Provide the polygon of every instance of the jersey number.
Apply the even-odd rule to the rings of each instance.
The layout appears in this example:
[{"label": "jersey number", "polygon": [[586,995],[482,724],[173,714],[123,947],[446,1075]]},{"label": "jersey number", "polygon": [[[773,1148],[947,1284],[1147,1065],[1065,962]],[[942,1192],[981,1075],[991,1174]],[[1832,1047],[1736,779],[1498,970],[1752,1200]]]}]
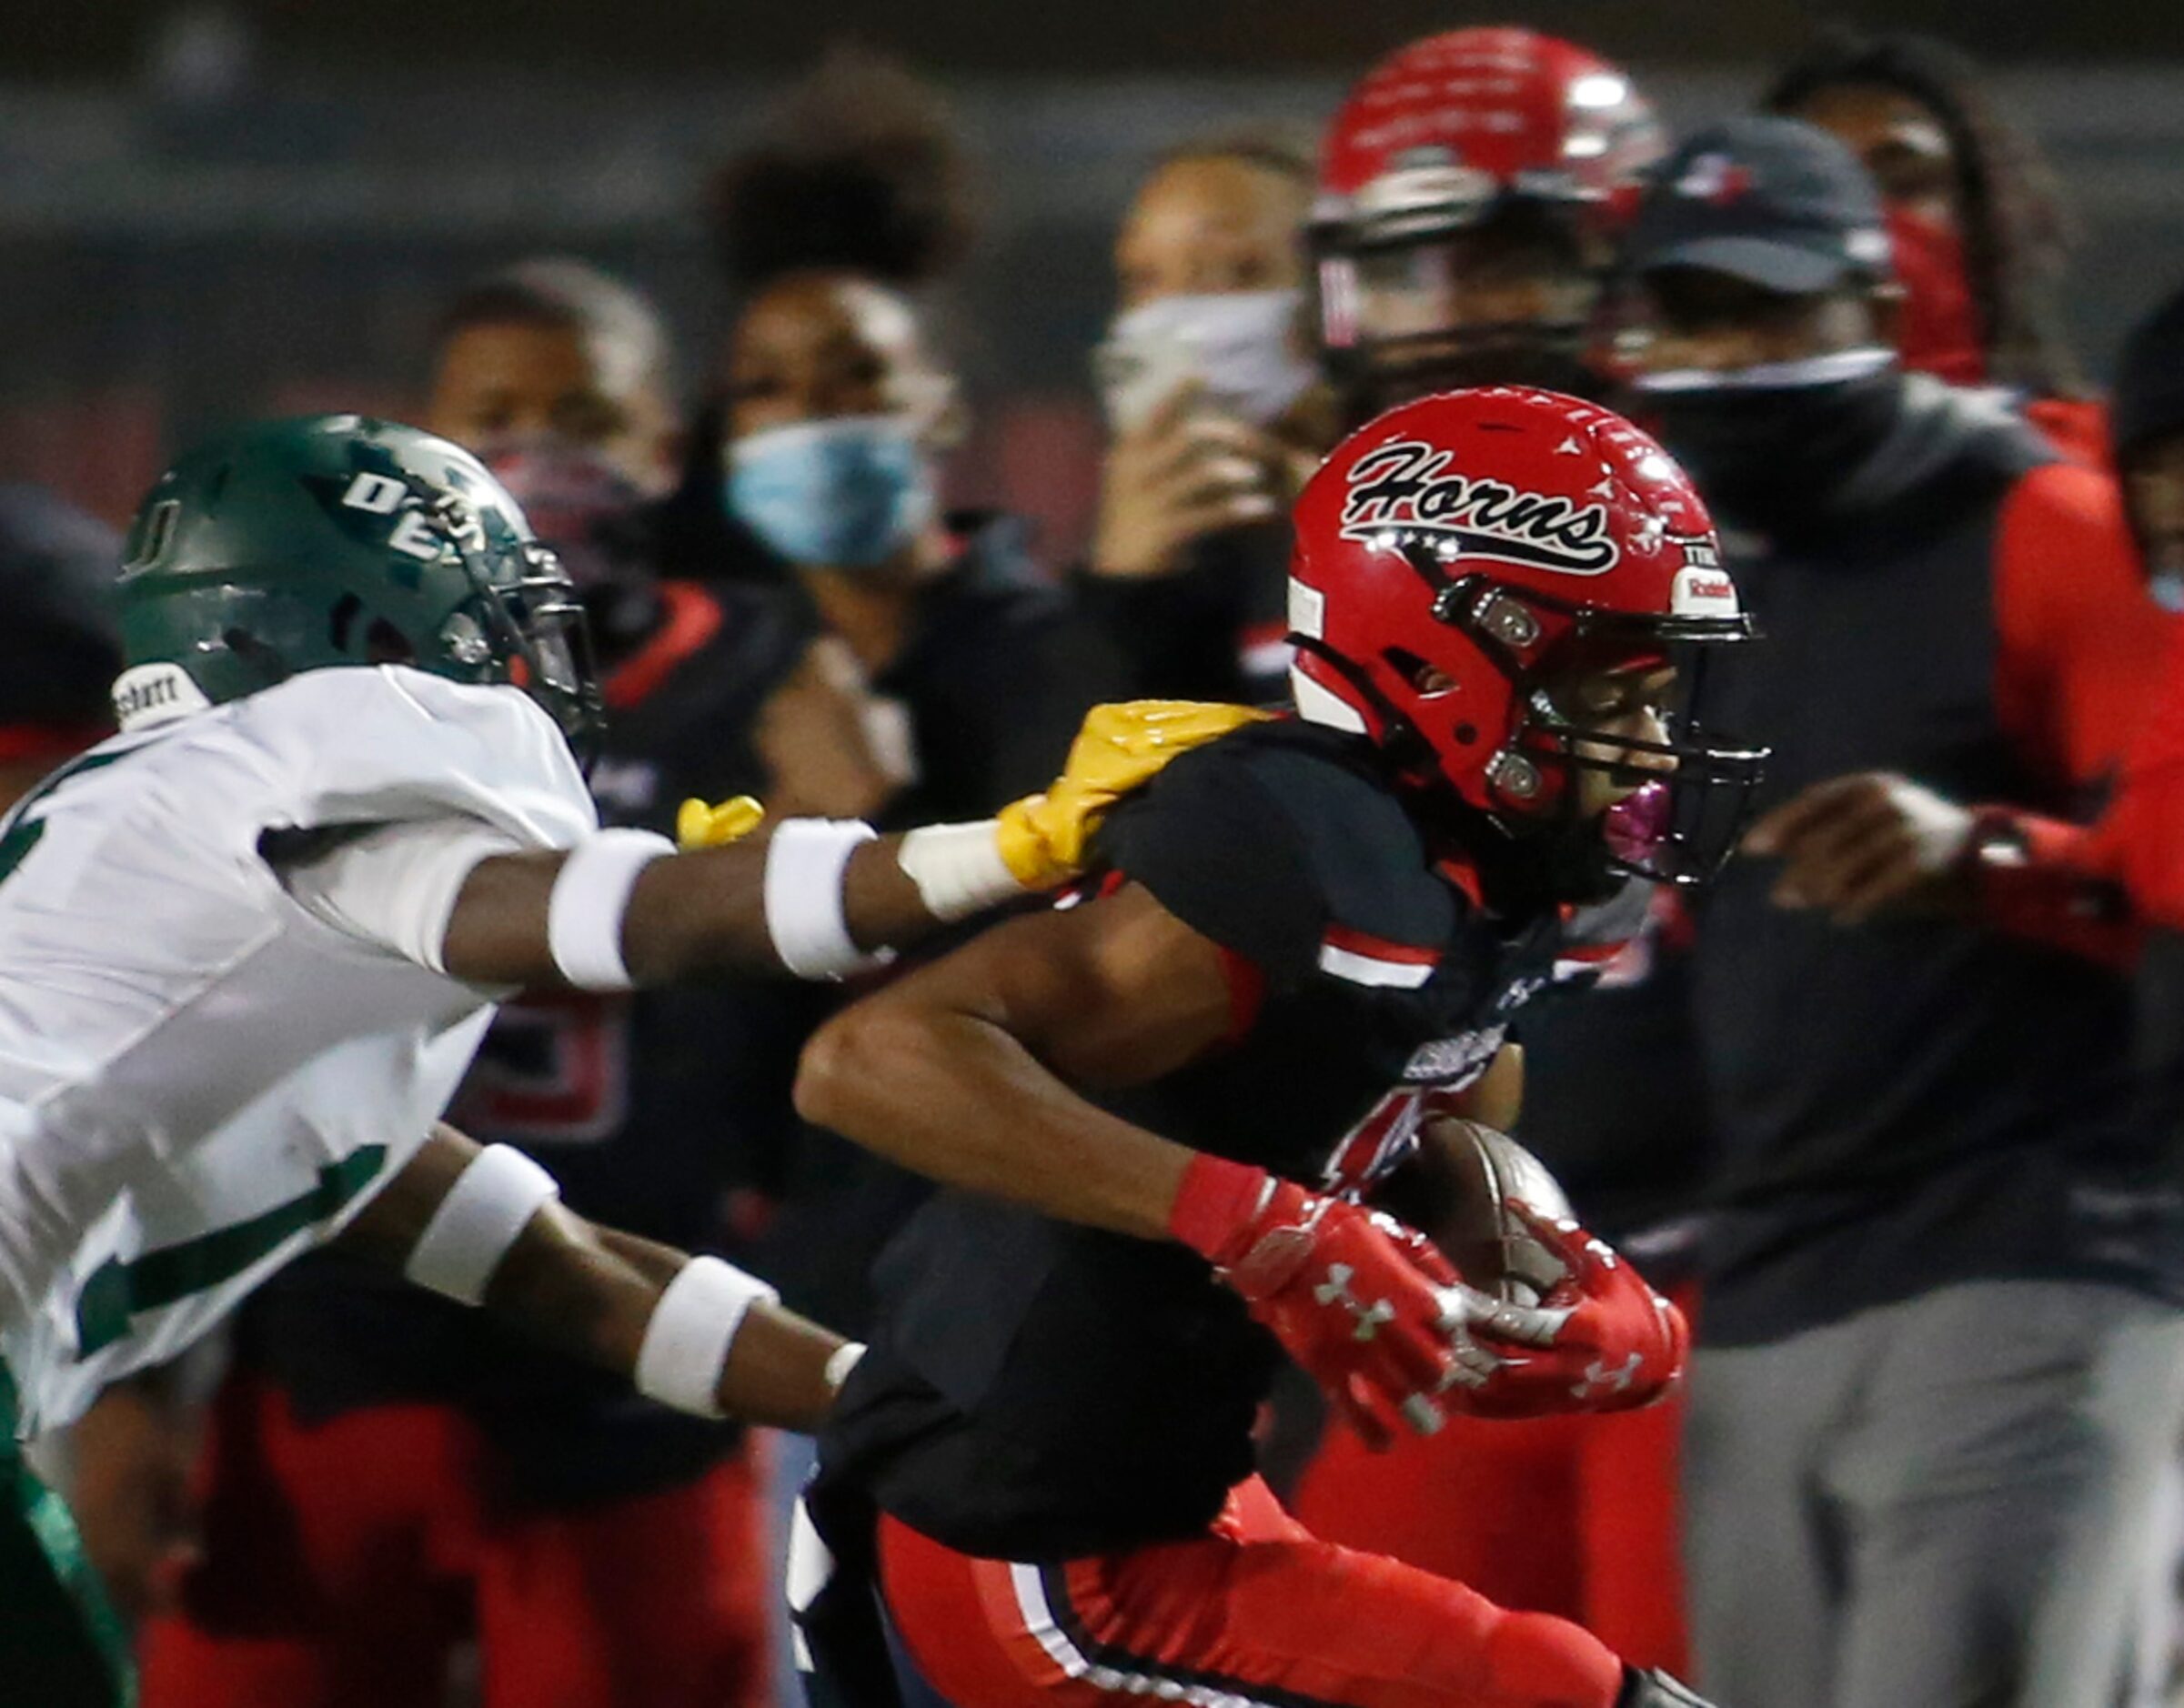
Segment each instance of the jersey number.
[{"label": "jersey number", "polygon": [[1344,1198],[1360,1199],[1417,1150],[1421,1093],[1413,1090],[1392,1090],[1336,1144],[1323,1168],[1323,1181],[1328,1190]]},{"label": "jersey number", "polygon": [[29,809],[38,804],[67,780],[104,768],[126,756],[133,748],[86,755],[63,766],[18,800],[0,824],[0,880],[5,881],[35,848],[45,834],[45,819],[30,816]]},{"label": "jersey number", "polygon": [[587,1143],[610,1138],[628,1120],[629,1003],[625,998],[570,993],[527,999],[503,1007],[465,1082],[457,1104],[457,1123],[480,1134],[519,1141]]}]

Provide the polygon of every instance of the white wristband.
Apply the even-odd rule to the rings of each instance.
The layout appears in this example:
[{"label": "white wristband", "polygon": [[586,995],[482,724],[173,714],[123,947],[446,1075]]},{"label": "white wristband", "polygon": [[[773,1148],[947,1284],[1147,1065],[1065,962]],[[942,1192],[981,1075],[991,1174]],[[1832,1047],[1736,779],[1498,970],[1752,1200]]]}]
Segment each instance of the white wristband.
[{"label": "white wristband", "polygon": [[663,1404],[702,1417],[721,1417],[717,1392],[731,1347],[752,1304],[776,1302],[777,1290],[716,1257],[692,1258],[663,1291],[649,1321],[635,1366],[634,1381],[639,1392]]},{"label": "white wristband", "polygon": [[857,847],[874,839],[877,833],[862,821],[791,819],[779,826],[768,847],[763,897],[768,932],[785,968],[801,979],[834,979],[885,961],[886,955],[868,955],[859,949],[850,935],[843,909],[842,889],[848,862]]},{"label": "white wristband", "polygon": [[927,909],[938,921],[947,922],[961,919],[1027,893],[1001,858],[994,819],[969,823],[925,827],[908,833],[901,843],[897,863],[914,883]]},{"label": "white wristband", "polygon": [[632,889],[644,868],[654,859],[674,852],[673,843],[653,832],[631,829],[609,829],[580,841],[567,856],[551,889],[548,922],[549,952],[563,977],[577,989],[597,991],[625,991],[632,986],[621,950],[622,921]]},{"label": "white wristband", "polygon": [[494,1144],[478,1151],[435,1210],[405,1264],[405,1276],[411,1281],[468,1305],[478,1306],[497,1266],[540,1206],[559,1199],[560,1190],[551,1175],[532,1159],[508,1145]]}]

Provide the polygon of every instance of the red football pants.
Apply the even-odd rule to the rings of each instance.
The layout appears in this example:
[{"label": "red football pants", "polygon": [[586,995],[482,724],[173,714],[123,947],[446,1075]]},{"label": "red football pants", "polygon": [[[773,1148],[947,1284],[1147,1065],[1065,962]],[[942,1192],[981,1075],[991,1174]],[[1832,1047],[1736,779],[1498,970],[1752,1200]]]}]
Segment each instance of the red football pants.
[{"label": "red football pants", "polygon": [[1052,1567],[962,1556],[889,1517],[881,1520],[879,1559],[885,1599],[901,1637],[925,1679],[956,1708],[1092,1708],[1121,1695],[1210,1703],[1214,1695],[1293,1708],[1318,1703],[1353,1708],[1609,1708],[1622,1686],[1623,1666],[1596,1639],[1558,1618],[1504,1612],[1470,1589],[1387,1558],[1353,1552],[1312,1537],[1256,1480],[1240,1486],[1204,1537]]},{"label": "red football pants", "polygon": [[[1346,1429],[1334,1427],[1294,1495],[1295,1513],[1315,1533],[1347,1545],[1387,1553],[1429,1572],[1460,1580],[1503,1605],[1558,1614],[1584,1625],[1635,1665],[1687,1673],[1680,1519],[1680,1442],[1684,1408],[1680,1395],[1639,1412],[1511,1422],[1454,1418],[1433,1438],[1403,1438],[1388,1453],[1372,1453]],[[1687,1312],[1696,1301],[1678,1297]]]},{"label": "red football pants", "polygon": [[761,1708],[770,1698],[760,1480],[747,1452],[673,1490],[562,1512],[495,1513],[481,1493],[491,1445],[458,1411],[419,1404],[373,1408],[311,1427],[297,1422],[280,1390],[246,1376],[231,1376],[218,1399],[199,1472],[205,1505],[205,1557],[182,1583],[182,1613],[151,1621],[141,1641],[143,1708],[440,1708],[452,1646],[474,1629],[482,1656],[484,1708]]}]

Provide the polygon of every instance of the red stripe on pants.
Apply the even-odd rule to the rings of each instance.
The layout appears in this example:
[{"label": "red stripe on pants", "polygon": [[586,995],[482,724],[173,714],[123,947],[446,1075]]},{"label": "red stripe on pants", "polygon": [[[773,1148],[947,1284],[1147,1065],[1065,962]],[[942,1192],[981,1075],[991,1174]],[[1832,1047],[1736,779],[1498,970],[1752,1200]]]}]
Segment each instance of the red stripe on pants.
[{"label": "red stripe on pants", "polygon": [[[881,1520],[880,1555],[883,1592],[899,1633],[924,1677],[957,1708],[1089,1708],[1121,1693],[1087,1675],[1085,1662],[1154,1678],[1205,1674],[1212,1689],[1248,1696],[1254,1691],[1353,1708],[1609,1708],[1622,1685],[1622,1663],[1592,1636],[1557,1618],[1505,1612],[1464,1586],[1384,1557],[1356,1552],[1312,1537],[1256,1481],[1239,1486],[1221,1517],[1203,1538],[1068,1563],[1059,1572],[1067,1606],[1057,1606],[1037,1569],[958,1554],[892,1519]],[[1061,1631],[1040,1629],[1042,1595]]]}]

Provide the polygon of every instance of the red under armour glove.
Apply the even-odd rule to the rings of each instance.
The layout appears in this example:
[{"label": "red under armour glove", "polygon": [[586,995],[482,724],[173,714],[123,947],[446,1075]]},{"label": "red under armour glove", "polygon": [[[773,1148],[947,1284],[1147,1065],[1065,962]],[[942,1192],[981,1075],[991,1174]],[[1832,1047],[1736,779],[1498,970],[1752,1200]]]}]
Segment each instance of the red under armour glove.
[{"label": "red under armour glove", "polygon": [[1442,1325],[1449,1312],[1444,1291],[1458,1281],[1448,1262],[1423,1236],[1391,1218],[1343,1201],[1312,1194],[1262,1170],[1201,1154],[1192,1163],[1169,1216],[1171,1234],[1213,1263],[1218,1278],[1244,1299],[1253,1317],[1273,1333],[1293,1359],[1314,1379],[1370,1446],[1392,1442],[1395,1418],[1422,1435],[1435,1432],[1444,1419],[1436,1397],[1458,1380],[1458,1357],[1485,1358],[1454,1341]]},{"label": "red under armour glove", "polygon": [[1523,1219],[1537,1239],[1563,1260],[1567,1271],[1537,1307],[1493,1301],[1468,1287],[1463,1289],[1464,1327],[1478,1349],[1497,1355],[1499,1363],[1482,1381],[1464,1377],[1464,1387],[1450,1398],[1463,1412],[1480,1416],[1509,1417],[1638,1409],[1662,1397],[1680,1380],[1689,1352],[1689,1330],[1680,1311],[1658,1294],[1609,1246],[1572,1221],[1551,1220],[1516,1200],[1505,1200],[1505,1210]]}]

